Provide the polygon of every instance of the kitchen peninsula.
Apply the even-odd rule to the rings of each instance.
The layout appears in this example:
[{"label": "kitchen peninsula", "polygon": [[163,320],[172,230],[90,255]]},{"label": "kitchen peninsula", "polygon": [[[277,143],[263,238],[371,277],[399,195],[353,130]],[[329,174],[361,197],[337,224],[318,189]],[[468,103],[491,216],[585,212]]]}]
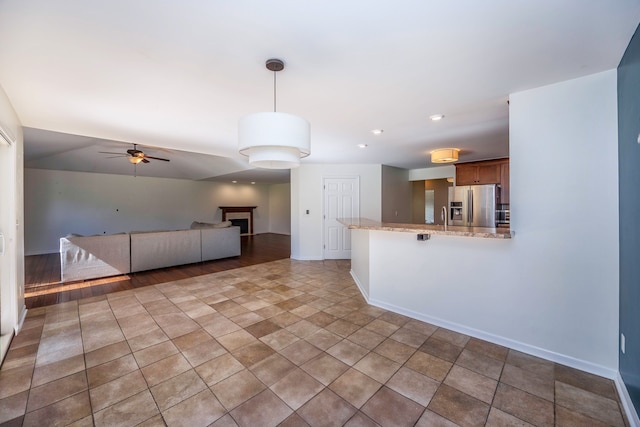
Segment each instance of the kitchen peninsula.
[{"label": "kitchen peninsula", "polygon": [[365,218],[341,218],[337,221],[351,229],[375,230],[427,234],[436,234],[441,235],[507,239],[511,238],[512,234],[508,228],[489,228],[475,227],[449,226],[445,229],[443,225],[386,223],[372,220]]},{"label": "kitchen peninsula", "polygon": [[[338,220],[349,228],[351,236],[351,274],[368,303],[465,334],[490,341],[513,348],[523,348],[509,331],[507,318],[517,321],[519,315],[512,313],[513,307],[504,304],[504,295],[511,293],[518,282],[501,274],[517,242],[508,229],[493,228],[447,227],[447,232],[441,225],[383,223],[363,218],[344,218]],[[420,234],[429,234],[423,240],[419,240]]]}]

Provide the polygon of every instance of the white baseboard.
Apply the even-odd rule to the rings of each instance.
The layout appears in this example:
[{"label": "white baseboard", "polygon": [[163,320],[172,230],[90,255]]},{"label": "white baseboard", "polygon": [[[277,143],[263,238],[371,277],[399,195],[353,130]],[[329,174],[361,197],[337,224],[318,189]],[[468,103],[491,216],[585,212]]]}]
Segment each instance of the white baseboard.
[{"label": "white baseboard", "polygon": [[58,251],[50,251],[44,250],[46,251],[30,251],[25,253],[25,256],[40,255],[46,255],[50,254],[59,253]]},{"label": "white baseboard", "polygon": [[619,396],[628,420],[631,427],[640,427],[640,418],[638,413],[635,409],[625,384],[619,372],[618,371],[614,380]]},{"label": "white baseboard", "polygon": [[470,336],[500,345],[574,368],[613,380],[618,391],[623,408],[631,427],[640,427],[640,418],[635,409],[619,371],[578,359],[509,339],[430,316],[370,298],[370,297],[352,269],[350,273],[364,298],[368,304],[390,311],[423,321]]},{"label": "white baseboard", "polygon": [[564,365],[610,379],[615,379],[618,371],[610,368],[554,352],[514,340],[489,333],[425,314],[393,305],[371,298],[364,290],[357,277],[352,270],[351,275],[368,304],[372,305],[400,314],[460,333],[490,342]]},{"label": "white baseboard", "polygon": [[294,260],[303,261],[322,261],[325,259],[322,257],[302,257],[291,255],[290,258]]},{"label": "white baseboard", "polygon": [[368,293],[362,285],[358,278],[353,271],[354,270],[350,270],[350,273],[354,281],[358,287],[361,293],[365,299],[367,303],[371,303],[369,301],[369,295]]},{"label": "white baseboard", "polygon": [[532,355],[577,369],[610,379],[614,379],[616,375],[617,371],[603,366],[561,354],[517,341],[458,324],[410,310],[399,307],[373,299],[368,299],[369,304],[410,317],[430,323],[437,326],[480,339]]},{"label": "white baseboard", "polygon": [[21,311],[20,319],[18,323],[15,328],[15,334],[18,335],[22,328],[27,315],[28,310],[24,304]]}]

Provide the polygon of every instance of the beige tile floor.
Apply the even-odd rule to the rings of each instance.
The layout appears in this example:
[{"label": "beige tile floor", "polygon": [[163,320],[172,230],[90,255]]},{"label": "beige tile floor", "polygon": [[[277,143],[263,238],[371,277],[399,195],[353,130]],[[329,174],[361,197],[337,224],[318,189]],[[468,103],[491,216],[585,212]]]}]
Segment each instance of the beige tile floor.
[{"label": "beige tile floor", "polygon": [[0,373],[0,421],[3,425],[146,426],[342,426],[469,426],[478,425],[503,426],[625,426],[613,381],[599,377],[367,305],[349,274],[349,261],[301,262],[287,259],[103,296],[30,310],[22,332],[14,340]]}]

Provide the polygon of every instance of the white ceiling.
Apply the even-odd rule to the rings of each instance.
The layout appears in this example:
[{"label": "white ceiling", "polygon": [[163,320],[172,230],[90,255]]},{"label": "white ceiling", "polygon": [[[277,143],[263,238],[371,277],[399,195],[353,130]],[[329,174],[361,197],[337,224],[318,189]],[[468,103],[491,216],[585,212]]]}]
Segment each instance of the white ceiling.
[{"label": "white ceiling", "polygon": [[[101,159],[96,152],[131,148],[126,143],[140,143],[148,154],[172,158],[171,163],[155,162],[137,167],[138,171],[155,169],[159,177],[183,159],[187,166],[183,176],[192,179],[228,179],[236,173],[250,174],[246,159],[237,153],[237,121],[246,114],[273,109],[273,74],[264,67],[266,58],[283,58],[287,68],[278,74],[278,110],[299,115],[311,121],[312,153],[302,163],[379,163],[406,168],[428,167],[431,149],[453,146],[461,148],[461,161],[508,156],[508,94],[615,68],[640,20],[640,0],[587,1],[583,0],[456,0],[442,1],[422,0],[315,2],[295,0],[185,1],[117,0],[107,1],[39,0],[0,0],[0,82],[25,127],[26,163],[35,167],[132,173],[126,159]],[[438,112],[446,119],[434,123],[427,118]],[[375,137],[371,129],[384,128],[384,134]],[[204,157],[182,152],[203,153]]]},{"label": "white ceiling", "polygon": [[[29,168],[60,170],[170,178],[229,182],[233,180],[239,183],[260,183],[264,184],[290,182],[290,170],[249,169],[244,159],[222,157],[180,150],[138,145],[137,149],[150,156],[168,159],[169,163],[152,159],[146,164],[141,163],[135,166],[128,161],[127,150],[135,147],[131,144],[114,141],[24,127],[25,151],[25,166]],[[106,153],[121,153],[121,156]]]}]

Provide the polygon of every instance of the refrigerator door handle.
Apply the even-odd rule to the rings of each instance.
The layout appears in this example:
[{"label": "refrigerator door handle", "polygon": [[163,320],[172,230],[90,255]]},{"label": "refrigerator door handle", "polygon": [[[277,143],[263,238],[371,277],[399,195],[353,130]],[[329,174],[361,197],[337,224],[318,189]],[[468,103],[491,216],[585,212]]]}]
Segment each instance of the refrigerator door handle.
[{"label": "refrigerator door handle", "polygon": [[465,225],[469,226],[471,225],[473,218],[473,192],[470,188],[468,191],[467,189],[467,207],[468,205],[467,212],[467,221],[466,219],[467,224]]}]

